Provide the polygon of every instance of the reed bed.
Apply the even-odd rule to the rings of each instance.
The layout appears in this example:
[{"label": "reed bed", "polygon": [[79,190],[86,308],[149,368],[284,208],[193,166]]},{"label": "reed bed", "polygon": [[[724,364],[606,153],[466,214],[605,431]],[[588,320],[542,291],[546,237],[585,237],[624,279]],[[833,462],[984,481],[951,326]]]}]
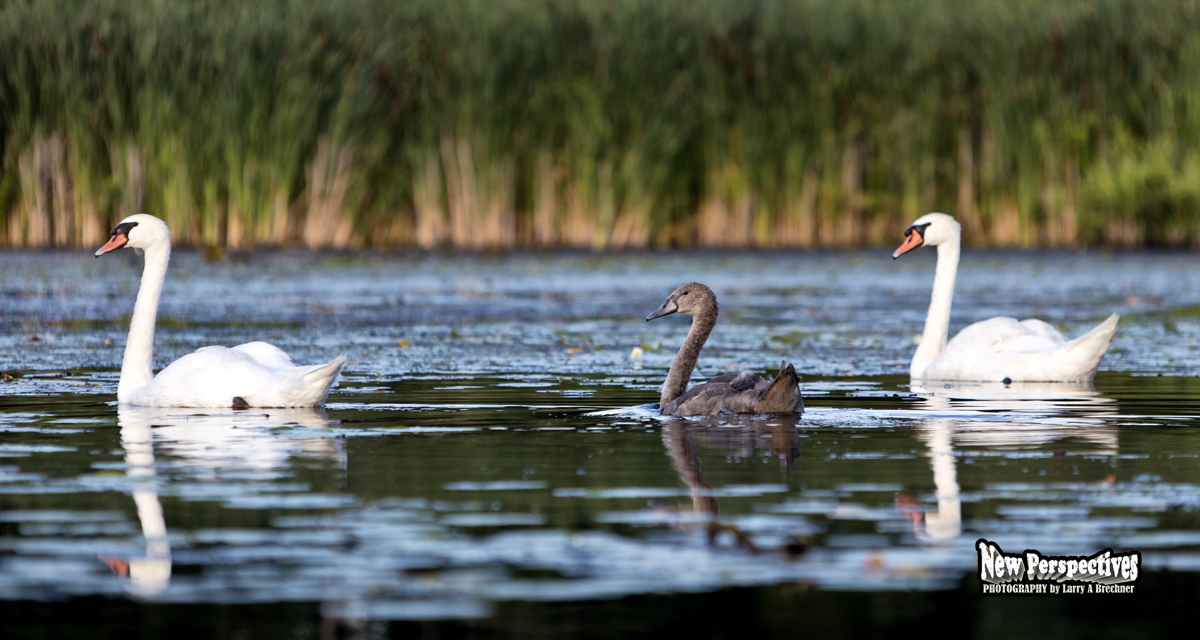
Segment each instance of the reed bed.
[{"label": "reed bed", "polygon": [[268,245],[462,247],[816,247],[892,243],[907,221],[931,209],[955,213],[971,243],[1000,246],[1200,246],[1200,11],[1195,0],[795,0],[338,0],[191,0],[11,0],[0,5],[0,245],[18,247],[93,246],[116,219],[141,210],[166,218],[179,244],[240,248]]}]

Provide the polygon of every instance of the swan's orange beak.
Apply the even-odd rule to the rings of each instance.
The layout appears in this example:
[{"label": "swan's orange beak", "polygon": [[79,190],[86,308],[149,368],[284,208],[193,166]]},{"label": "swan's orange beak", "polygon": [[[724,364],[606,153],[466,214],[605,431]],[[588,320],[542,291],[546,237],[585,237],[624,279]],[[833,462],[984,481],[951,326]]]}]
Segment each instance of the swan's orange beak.
[{"label": "swan's orange beak", "polygon": [[123,232],[118,232],[113,234],[109,241],[95,252],[95,257],[98,257],[104,254],[121,249],[128,243],[128,236]]},{"label": "swan's orange beak", "polygon": [[922,245],[923,243],[923,238],[920,232],[914,228],[910,228],[906,234],[906,238],[903,244],[893,252],[893,260],[908,252]]},{"label": "swan's orange beak", "polygon": [[107,565],[114,575],[124,579],[129,576],[129,566],[128,562],[117,558],[100,554],[99,559]]},{"label": "swan's orange beak", "polygon": [[137,222],[128,221],[120,223],[110,231],[111,236],[109,241],[94,253],[97,258],[103,254],[118,250],[124,247],[129,241],[129,233],[134,227],[139,226]]}]

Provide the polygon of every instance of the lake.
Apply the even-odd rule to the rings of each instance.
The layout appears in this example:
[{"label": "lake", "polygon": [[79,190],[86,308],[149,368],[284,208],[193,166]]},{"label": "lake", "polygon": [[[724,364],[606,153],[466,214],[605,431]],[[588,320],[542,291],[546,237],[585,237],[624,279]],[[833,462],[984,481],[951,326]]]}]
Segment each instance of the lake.
[{"label": "lake", "polygon": [[[94,260],[88,252],[0,252],[0,369],[12,378],[0,384],[0,636],[7,638],[178,637],[600,637],[672,634],[717,637],[875,636],[935,630],[970,637],[1089,635],[1103,637],[1191,635],[1200,619],[1200,378],[1200,275],[1192,254],[963,252],[950,331],[995,315],[1043,318],[1074,338],[1116,311],[1121,317],[1117,338],[1092,385],[910,385],[906,370],[929,303],[934,251],[894,261],[882,250],[853,252],[476,255],[258,252],[207,260],[200,251],[176,250],[158,314],[156,369],[199,346],[267,340],[307,365],[347,353],[351,360],[324,410],[186,410],[116,406],[115,390],[142,260],[129,251]],[[713,287],[722,312],[692,382],[739,369],[772,376],[782,360],[796,363],[807,407],[803,417],[662,418],[649,408],[689,325],[685,315],[643,321],[674,288],[691,280]],[[1066,557],[1139,551],[1141,568],[1134,594],[1007,596],[981,595],[976,541],[983,538],[1009,551]]]}]

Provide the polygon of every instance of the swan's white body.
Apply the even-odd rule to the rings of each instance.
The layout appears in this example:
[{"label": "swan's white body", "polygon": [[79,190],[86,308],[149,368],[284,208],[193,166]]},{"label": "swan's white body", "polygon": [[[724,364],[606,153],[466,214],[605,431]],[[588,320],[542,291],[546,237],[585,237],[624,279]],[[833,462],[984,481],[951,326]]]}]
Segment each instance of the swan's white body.
[{"label": "swan's white body", "polygon": [[947,343],[950,312],[961,244],[961,227],[951,216],[941,213],[931,213],[918,219],[906,233],[906,241],[893,255],[897,257],[924,244],[937,246],[938,257],[931,301],[921,342],[912,360],[910,378],[922,380],[977,381],[1073,382],[1091,380],[1103,356],[1111,346],[1117,327],[1118,315],[1114,313],[1102,323],[1079,338],[1068,340],[1055,328],[1043,321],[1031,319],[1021,321],[1006,317],[996,317],[969,325]]},{"label": "swan's white body", "polygon": [[[272,345],[262,342],[252,342],[230,348],[219,346],[203,347],[174,361],[145,384],[133,384],[131,389],[118,388],[118,402],[138,405],[160,407],[232,407],[234,398],[240,396],[249,407],[310,407],[323,405],[332,386],[347,358],[343,355],[329,363],[309,366],[296,366],[285,352]],[[123,368],[122,383],[127,379]]]},{"label": "swan's white body", "polygon": [[125,219],[114,229],[112,239],[97,252],[96,256],[128,246],[145,251],[145,265],[132,319],[117,392],[118,403],[162,407],[309,407],[323,405],[346,360],[344,353],[329,363],[297,367],[288,355],[273,345],[262,342],[251,342],[231,348],[216,346],[203,347],[174,361],[155,376],[152,370],[153,345],[156,316],[170,255],[170,237],[166,224],[154,216],[138,214]]}]

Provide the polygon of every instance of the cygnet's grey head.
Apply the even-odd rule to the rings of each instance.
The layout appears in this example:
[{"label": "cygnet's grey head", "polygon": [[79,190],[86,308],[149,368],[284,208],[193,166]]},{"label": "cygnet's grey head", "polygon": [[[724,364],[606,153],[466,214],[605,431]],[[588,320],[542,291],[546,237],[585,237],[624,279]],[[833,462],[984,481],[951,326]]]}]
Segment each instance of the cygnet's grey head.
[{"label": "cygnet's grey head", "polygon": [[715,294],[705,285],[697,283],[690,283],[677,288],[664,302],[661,306],[647,317],[647,321],[664,316],[676,313],[682,313],[692,315],[708,311],[716,314],[717,306]]}]

